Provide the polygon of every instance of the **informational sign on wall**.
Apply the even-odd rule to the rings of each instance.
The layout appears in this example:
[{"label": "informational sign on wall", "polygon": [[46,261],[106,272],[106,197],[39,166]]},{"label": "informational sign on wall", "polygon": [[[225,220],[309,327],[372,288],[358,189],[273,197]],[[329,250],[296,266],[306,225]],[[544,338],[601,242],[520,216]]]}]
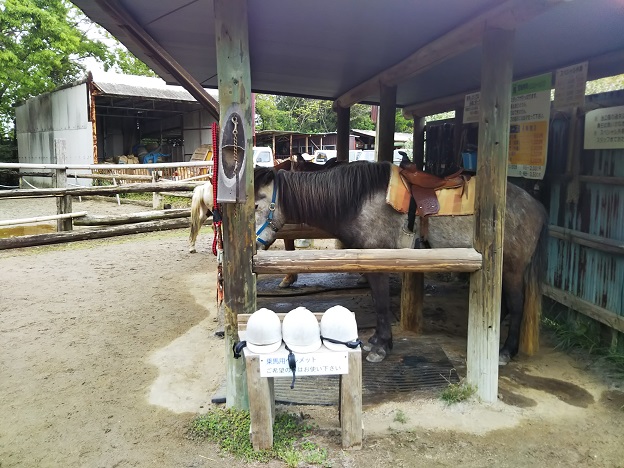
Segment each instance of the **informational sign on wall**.
[{"label": "informational sign on wall", "polygon": [[[323,350],[315,353],[295,353],[296,363],[296,376],[323,375],[331,375],[348,374],[348,352],[332,351]],[[292,377],[292,371],[289,367],[288,362],[288,353],[283,350],[273,354],[260,356],[260,373],[261,377]]]},{"label": "informational sign on wall", "polygon": [[585,117],[584,145],[584,149],[619,149],[624,148],[624,106],[617,106],[608,108],[598,109],[588,112]]},{"label": "informational sign on wall", "polygon": [[566,110],[575,107],[579,107],[584,105],[588,66],[588,62],[584,62],[569,67],[561,68],[556,71],[555,84],[555,93],[553,107],[558,110]]},{"label": "informational sign on wall", "polygon": [[550,100],[552,77],[551,73],[541,75],[514,82],[512,88],[510,127],[509,154],[508,176],[515,177],[523,177],[531,179],[543,179],[546,167],[549,119],[550,115]]},{"label": "informational sign on wall", "polygon": [[463,124],[470,123],[479,123],[480,101],[480,92],[476,92],[466,95],[465,98],[463,120]]},{"label": "informational sign on wall", "polygon": [[[550,93],[553,74],[549,73],[514,82],[512,86],[508,175],[512,177],[523,177],[533,179],[542,179],[545,173],[548,141],[548,132],[550,112]],[[480,92],[466,95],[465,102],[463,123],[479,123]]]}]

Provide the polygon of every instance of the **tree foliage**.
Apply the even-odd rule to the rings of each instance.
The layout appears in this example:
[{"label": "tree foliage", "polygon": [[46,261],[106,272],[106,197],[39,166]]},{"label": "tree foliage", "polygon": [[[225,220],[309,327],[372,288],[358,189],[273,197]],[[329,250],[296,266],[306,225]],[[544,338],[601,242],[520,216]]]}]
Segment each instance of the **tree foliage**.
[{"label": "tree foliage", "polygon": [[[296,131],[302,133],[328,133],[336,131],[337,123],[337,115],[332,109],[332,101],[308,99],[297,97],[278,96],[258,94],[256,98],[256,130]],[[375,130],[375,125],[371,118],[371,105],[357,104],[350,109],[350,129]],[[400,132],[410,132],[413,127],[413,121],[405,119],[399,110],[397,112],[395,131]]]},{"label": "tree foliage", "polygon": [[[84,76],[85,68],[81,61],[88,57],[94,58],[102,64],[105,69],[116,68],[121,71],[133,74],[154,74],[148,68],[128,52],[117,41],[111,42],[110,36],[84,16],[81,11],[65,0],[0,0],[0,102],[0,135],[5,137],[10,133],[14,116],[14,105],[29,98],[54,89],[59,86],[76,80]],[[98,30],[99,39],[92,39],[94,30]]]}]

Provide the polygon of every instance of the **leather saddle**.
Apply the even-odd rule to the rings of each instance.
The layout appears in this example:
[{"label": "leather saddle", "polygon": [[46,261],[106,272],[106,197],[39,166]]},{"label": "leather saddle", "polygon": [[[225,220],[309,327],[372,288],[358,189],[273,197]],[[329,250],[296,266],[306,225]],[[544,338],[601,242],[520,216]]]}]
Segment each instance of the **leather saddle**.
[{"label": "leather saddle", "polygon": [[436,214],[440,211],[440,207],[436,193],[437,190],[455,188],[464,188],[466,183],[471,177],[467,174],[462,174],[462,169],[450,175],[443,177],[439,177],[420,170],[414,163],[406,162],[402,162],[400,166],[400,174],[409,186],[412,196],[416,204],[416,215],[422,217]]}]

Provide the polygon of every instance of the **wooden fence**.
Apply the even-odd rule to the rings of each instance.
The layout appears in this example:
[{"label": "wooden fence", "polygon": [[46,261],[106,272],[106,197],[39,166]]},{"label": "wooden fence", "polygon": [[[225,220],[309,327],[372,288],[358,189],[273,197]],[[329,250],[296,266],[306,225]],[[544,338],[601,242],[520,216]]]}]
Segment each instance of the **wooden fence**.
[{"label": "wooden fence", "polygon": [[[12,248],[106,237],[158,230],[189,227],[190,210],[163,210],[162,193],[181,194],[187,193],[203,183],[211,174],[212,162],[190,162],[184,163],[127,164],[123,165],[24,164],[16,163],[0,163],[0,170],[17,172],[21,177],[31,176],[44,177],[52,177],[54,187],[4,190],[0,191],[0,199],[14,199],[56,197],[57,215],[7,220],[2,221],[2,225],[6,226],[57,220],[57,232],[0,239],[0,249]],[[124,193],[149,193],[153,193],[153,207],[157,210],[145,213],[137,213],[133,216],[116,216],[102,217],[88,216],[86,212],[74,213],[72,209],[72,198],[77,196],[96,195],[117,195]],[[111,181],[113,185],[89,187],[77,186],[69,187],[68,178],[84,178]],[[112,227],[73,231],[74,225],[107,225]],[[90,169],[91,173],[76,172]],[[180,175],[188,176],[185,181]]]}]

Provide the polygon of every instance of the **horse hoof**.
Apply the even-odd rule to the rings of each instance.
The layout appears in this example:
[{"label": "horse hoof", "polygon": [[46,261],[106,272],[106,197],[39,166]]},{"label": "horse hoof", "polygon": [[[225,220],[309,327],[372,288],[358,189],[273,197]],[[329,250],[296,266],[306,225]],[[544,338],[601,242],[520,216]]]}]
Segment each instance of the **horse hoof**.
[{"label": "horse hoof", "polygon": [[372,350],[373,346],[371,343],[362,343],[361,347],[363,351],[368,352],[369,352]]},{"label": "horse hoof", "polygon": [[369,352],[366,358],[368,362],[376,363],[380,362],[384,360],[387,354],[386,350],[382,347],[377,345],[374,349]]},{"label": "horse hoof", "polygon": [[508,364],[510,362],[511,358],[509,354],[505,352],[503,352],[499,354],[499,366],[504,366]]}]

